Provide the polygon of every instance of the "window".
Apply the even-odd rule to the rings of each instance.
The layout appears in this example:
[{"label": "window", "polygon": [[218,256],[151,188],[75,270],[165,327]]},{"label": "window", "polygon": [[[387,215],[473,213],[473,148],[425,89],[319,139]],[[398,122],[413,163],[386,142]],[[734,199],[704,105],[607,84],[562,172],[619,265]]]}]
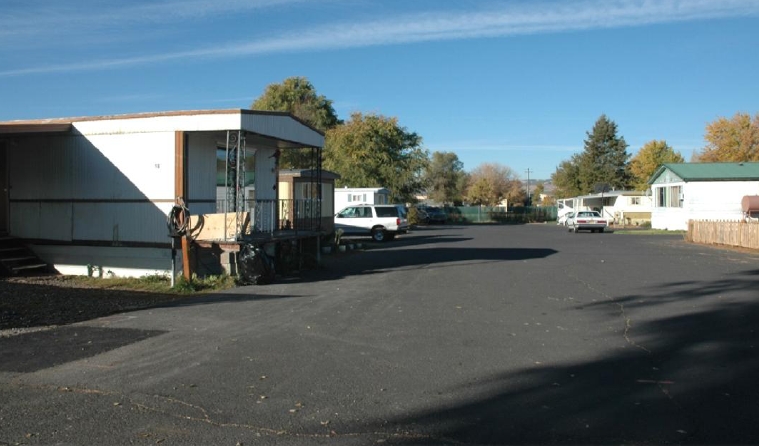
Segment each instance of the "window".
[{"label": "window", "polygon": [[669,207],[682,207],[682,186],[674,186],[669,188],[670,190],[670,194],[669,198],[670,200]]},{"label": "window", "polygon": [[316,184],[312,183],[300,183],[300,197],[297,198],[310,199],[308,198],[314,199],[318,198],[316,193],[317,191]]},{"label": "window", "polygon": [[669,187],[661,187],[655,188],[656,201],[655,206],[658,207],[672,207],[683,208],[683,201],[682,186],[671,186]]},{"label": "window", "polygon": [[639,197],[630,197],[630,204],[633,205],[640,205],[641,203],[641,198]]},{"label": "window", "polygon": [[660,188],[655,188],[656,194],[656,204],[655,202],[656,207],[665,207],[666,199],[666,188],[662,187],[658,187]]},{"label": "window", "polygon": [[[216,186],[225,186],[229,183],[230,186],[234,186],[234,174],[236,174],[236,169],[234,163],[234,152],[230,153],[232,163],[228,163],[227,156],[227,149],[222,147],[217,147],[216,154]],[[253,153],[247,152],[243,169],[243,175],[245,175],[245,186],[251,186],[255,184],[255,157]],[[232,172],[227,172],[228,168]]]},{"label": "window", "polygon": [[349,207],[340,212],[339,215],[344,218],[356,218],[360,217],[362,212],[362,208],[354,207]]},{"label": "window", "polygon": [[397,208],[393,206],[387,206],[385,207],[376,207],[376,212],[378,217],[398,217],[399,213],[398,208]]}]

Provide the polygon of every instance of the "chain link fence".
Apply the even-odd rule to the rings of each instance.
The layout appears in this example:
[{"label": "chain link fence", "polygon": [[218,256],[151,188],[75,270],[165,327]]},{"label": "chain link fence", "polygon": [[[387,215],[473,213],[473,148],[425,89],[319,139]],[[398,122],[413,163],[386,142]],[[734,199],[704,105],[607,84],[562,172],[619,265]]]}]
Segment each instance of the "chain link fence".
[{"label": "chain link fence", "polygon": [[507,208],[501,207],[471,206],[460,206],[456,207],[448,206],[444,208],[448,216],[448,222],[463,224],[472,223],[489,223],[514,224],[540,222],[556,221],[558,216],[558,209],[556,206],[522,207]]}]

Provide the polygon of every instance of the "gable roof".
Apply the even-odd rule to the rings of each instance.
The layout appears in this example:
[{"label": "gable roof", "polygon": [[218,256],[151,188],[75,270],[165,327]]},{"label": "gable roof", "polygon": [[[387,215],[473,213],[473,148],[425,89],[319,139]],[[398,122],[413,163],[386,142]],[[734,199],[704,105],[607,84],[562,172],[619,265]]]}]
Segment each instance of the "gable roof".
[{"label": "gable roof", "polygon": [[669,170],[686,182],[701,181],[746,181],[759,180],[759,162],[744,162],[740,163],[669,163],[661,165],[647,183],[652,184],[665,170]]}]

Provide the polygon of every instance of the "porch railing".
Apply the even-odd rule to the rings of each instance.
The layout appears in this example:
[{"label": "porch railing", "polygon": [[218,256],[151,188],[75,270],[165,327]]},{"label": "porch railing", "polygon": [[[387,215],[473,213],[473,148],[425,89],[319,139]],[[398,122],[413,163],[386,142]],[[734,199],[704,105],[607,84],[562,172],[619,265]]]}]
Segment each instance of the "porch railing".
[{"label": "porch railing", "polygon": [[[245,207],[240,213],[249,213],[249,222],[243,222],[242,217],[238,223],[238,234],[242,235],[258,233],[271,233],[281,230],[288,230],[317,231],[321,229],[321,201],[317,199],[282,199],[280,200],[245,200]],[[217,202],[217,213],[224,213],[225,201],[221,200]],[[235,214],[234,209],[225,211],[230,214]]]}]

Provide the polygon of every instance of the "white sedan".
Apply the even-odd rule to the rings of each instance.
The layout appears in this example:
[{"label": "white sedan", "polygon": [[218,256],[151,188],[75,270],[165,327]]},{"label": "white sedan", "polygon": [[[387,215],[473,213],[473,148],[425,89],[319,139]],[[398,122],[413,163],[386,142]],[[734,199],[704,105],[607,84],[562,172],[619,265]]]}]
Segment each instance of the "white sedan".
[{"label": "white sedan", "polygon": [[568,226],[568,224],[574,216],[574,212],[570,212],[563,215],[557,220],[557,224],[560,225],[564,226]]},{"label": "white sedan", "polygon": [[599,212],[593,211],[580,211],[575,214],[573,218],[569,219],[567,223],[570,232],[574,232],[576,233],[581,230],[588,230],[591,232],[604,232],[607,226],[607,220],[602,217]]}]

